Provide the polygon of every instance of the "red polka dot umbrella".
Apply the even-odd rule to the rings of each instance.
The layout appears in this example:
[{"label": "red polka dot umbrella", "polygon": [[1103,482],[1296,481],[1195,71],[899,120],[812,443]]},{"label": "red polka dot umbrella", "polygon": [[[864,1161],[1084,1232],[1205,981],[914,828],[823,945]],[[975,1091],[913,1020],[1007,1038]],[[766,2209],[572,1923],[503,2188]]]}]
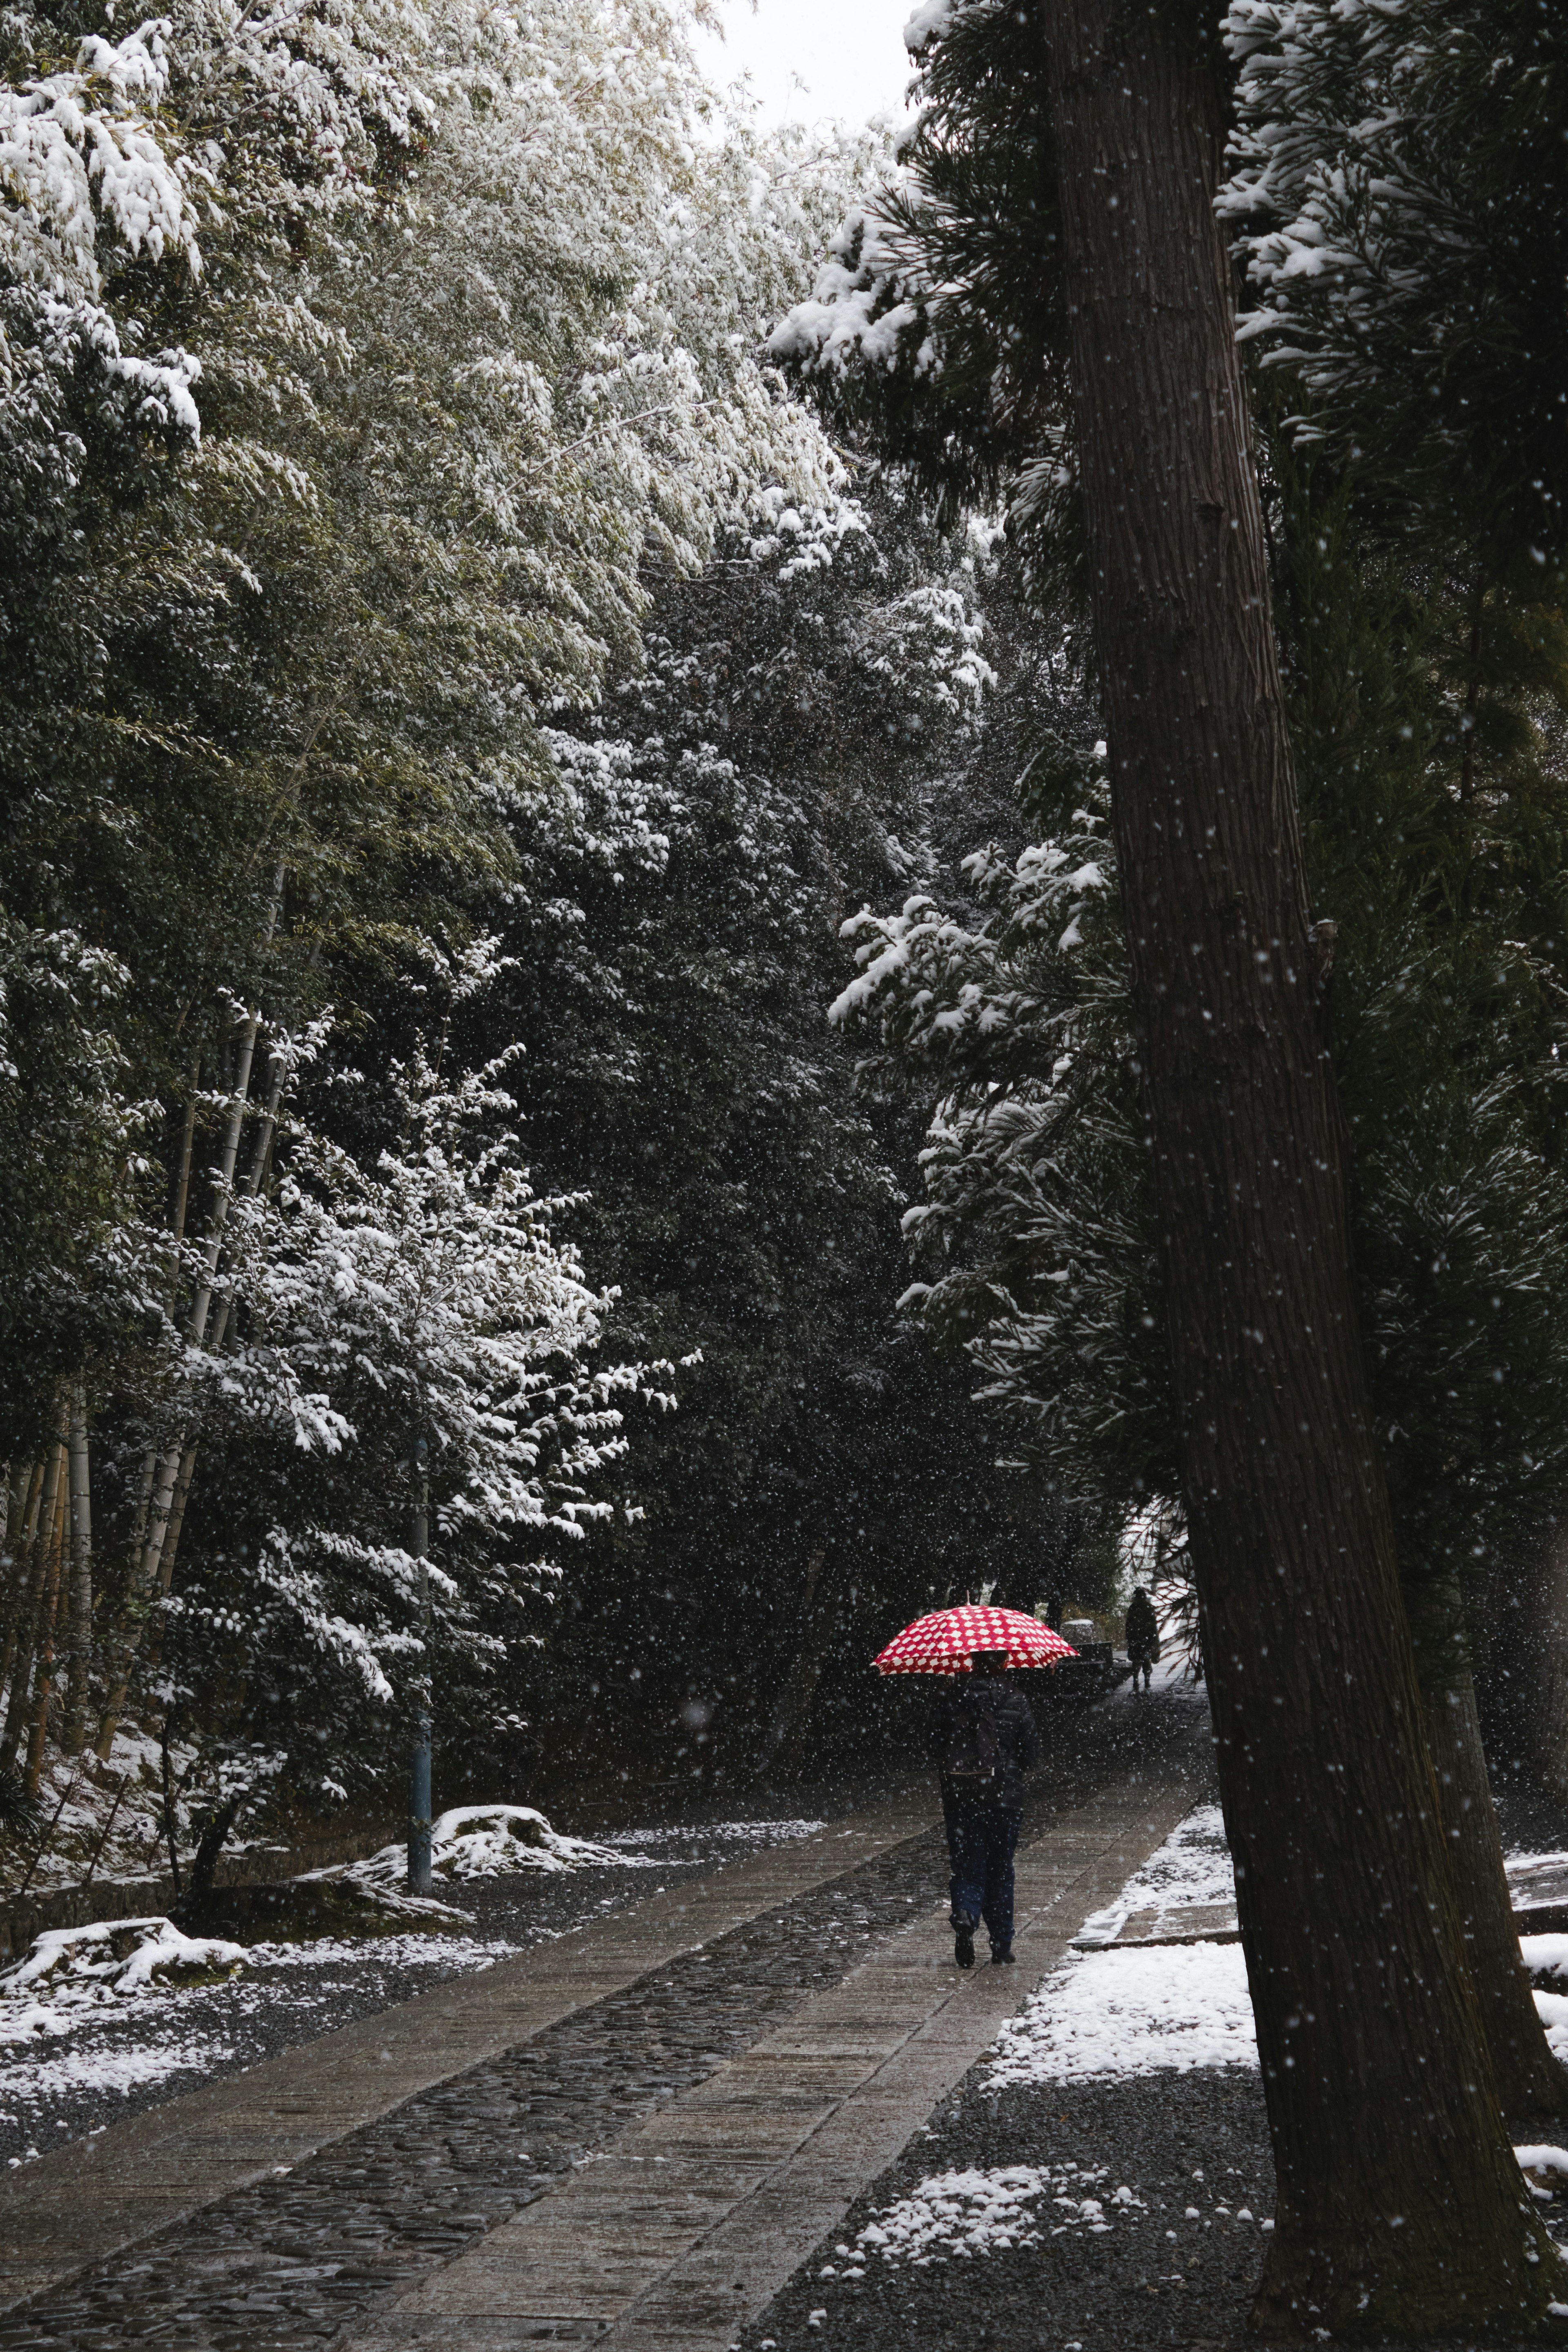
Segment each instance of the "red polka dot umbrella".
[{"label": "red polka dot umbrella", "polygon": [[872,1662],[880,1673],[958,1674],[969,1672],[973,1653],[1005,1651],[1010,1668],[1054,1666],[1060,1659],[1078,1655],[1071,1646],[1047,1626],[1018,1611],[967,1605],[927,1614],[909,1625]]}]

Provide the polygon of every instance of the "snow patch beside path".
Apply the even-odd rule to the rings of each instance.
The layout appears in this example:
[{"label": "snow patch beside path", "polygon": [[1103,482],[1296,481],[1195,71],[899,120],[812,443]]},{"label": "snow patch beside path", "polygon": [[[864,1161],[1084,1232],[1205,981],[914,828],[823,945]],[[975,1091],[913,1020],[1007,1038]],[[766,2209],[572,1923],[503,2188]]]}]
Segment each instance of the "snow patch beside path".
[{"label": "snow patch beside path", "polygon": [[1239,1945],[1198,1944],[1185,1947],[1142,1948],[1133,1946],[1076,1956],[1040,1985],[1019,2017],[1003,2026],[987,2074],[988,2089],[1072,2080],[1110,2079],[1199,2067],[1258,2066],[1258,2055],[1244,1957]]},{"label": "snow patch beside path", "polygon": [[[1081,2229],[1096,2234],[1109,2232],[1115,2220],[1146,2209],[1125,2184],[1108,2193],[1102,2186],[1110,2177],[1104,2169],[1082,2170],[1071,2164],[1054,2167],[1021,2166],[946,2172],[926,2178],[911,2196],[881,2211],[860,2231],[854,2248],[837,2249],[848,2257],[844,2275],[855,2275],[869,2252],[922,2267],[934,2262],[1039,2243],[1043,2235]],[[1044,2214],[1034,2210],[1047,2196],[1052,2201]]]}]

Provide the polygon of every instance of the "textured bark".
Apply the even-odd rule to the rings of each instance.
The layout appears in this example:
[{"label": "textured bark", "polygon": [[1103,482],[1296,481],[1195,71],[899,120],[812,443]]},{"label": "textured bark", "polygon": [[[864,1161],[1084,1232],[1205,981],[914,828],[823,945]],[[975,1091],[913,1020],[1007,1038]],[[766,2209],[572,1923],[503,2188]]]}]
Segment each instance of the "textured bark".
[{"label": "textured bark", "polygon": [[1299,822],[1271,629],[1263,529],[1234,339],[1227,264],[1211,209],[1220,142],[1210,80],[1154,45],[1153,16],[1102,0],[1047,0],[1076,425],[1112,771],[1115,831],[1144,1060],[1183,1465],[1226,1812],[1278,2175],[1278,2213],[1252,2322],[1272,2339],[1546,2330],[1554,2257],[1526,2201],[1502,2125],[1448,1877],[1381,1469],[1371,1442],[1352,1280],[1342,1129],[1320,1029]]},{"label": "textured bark", "polygon": [[3,1638],[0,1642],[0,1691],[9,1686],[31,1603],[29,1568],[46,1466],[42,1462],[28,1465],[14,1496],[7,1540],[6,1585]]}]

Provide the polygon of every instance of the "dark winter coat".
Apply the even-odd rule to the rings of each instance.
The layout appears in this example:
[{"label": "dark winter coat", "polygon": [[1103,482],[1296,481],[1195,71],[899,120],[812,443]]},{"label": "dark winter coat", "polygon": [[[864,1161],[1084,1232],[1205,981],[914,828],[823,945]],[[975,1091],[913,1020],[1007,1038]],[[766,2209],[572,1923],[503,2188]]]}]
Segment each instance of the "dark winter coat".
[{"label": "dark winter coat", "polygon": [[1130,1658],[1146,1657],[1152,1660],[1158,1658],[1160,1652],[1158,1621],[1152,1601],[1146,1593],[1135,1592],[1127,1612],[1125,1630],[1127,1649]]},{"label": "dark winter coat", "polygon": [[942,1769],[964,1710],[983,1710],[994,1722],[1004,1765],[1004,1781],[992,1801],[1012,1810],[1022,1802],[1022,1774],[1037,1762],[1040,1747],[1033,1714],[1024,1697],[1003,1677],[971,1675],[952,1677],[938,1704],[931,1755],[940,1775],[944,1801],[952,1801],[961,1792]]}]

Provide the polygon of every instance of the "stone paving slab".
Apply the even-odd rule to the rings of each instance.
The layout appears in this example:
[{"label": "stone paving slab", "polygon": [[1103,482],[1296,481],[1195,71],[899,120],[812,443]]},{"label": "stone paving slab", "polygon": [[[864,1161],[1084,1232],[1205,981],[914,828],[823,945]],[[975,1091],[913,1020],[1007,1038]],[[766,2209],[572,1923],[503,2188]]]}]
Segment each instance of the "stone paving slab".
[{"label": "stone paving slab", "polygon": [[0,2179],[0,2313],[281,2168],[289,2168],[421,2094],[516,2048],[560,2020],[616,1995],[658,1967],[826,1884],[932,1827],[936,1805],[928,1783],[806,1837],[723,1865],[479,1974],[447,1984],[60,2149]]},{"label": "stone paving slab", "polygon": [[1194,1784],[1175,1779],[1116,1781],[1020,1852],[1017,1868],[1019,1935],[1026,1964],[961,1974],[952,1966],[951,1934],[942,1911],[925,1909],[837,1984],[816,1995],[791,2019],[620,2137],[611,2149],[339,2339],[356,2352],[461,2352],[468,2346],[604,2342],[615,2352],[723,2352],[994,2039],[1000,2024],[1064,1955],[1086,1914],[1105,1905],[1194,1805]]}]

